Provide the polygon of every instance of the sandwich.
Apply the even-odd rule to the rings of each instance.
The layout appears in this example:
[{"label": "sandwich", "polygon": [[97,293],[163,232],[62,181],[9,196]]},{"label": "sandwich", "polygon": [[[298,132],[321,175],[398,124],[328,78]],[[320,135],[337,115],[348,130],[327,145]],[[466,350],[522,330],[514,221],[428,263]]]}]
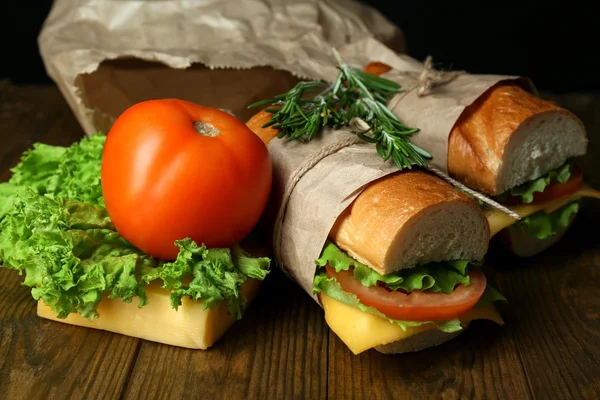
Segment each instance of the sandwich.
[{"label": "sandwich", "polygon": [[[444,343],[460,334],[475,320],[489,320],[501,325],[504,321],[493,304],[497,301],[505,301],[504,297],[488,283],[481,267],[489,245],[490,229],[482,210],[473,199],[426,171],[417,168],[392,173],[370,183],[335,220],[319,258],[315,262],[317,266],[312,288],[323,308],[327,324],[355,355],[373,348],[381,353],[392,354],[418,351]],[[267,144],[280,132],[272,126],[264,127],[270,119],[270,113],[262,110],[246,123]]]},{"label": "sandwich", "polygon": [[206,349],[214,345],[234,322],[243,317],[247,308],[256,297],[270,269],[270,260],[266,248],[251,234],[231,247],[210,247],[184,236],[175,242],[178,251],[175,259],[159,259],[144,252],[130,242],[116,229],[105,205],[100,179],[103,153],[107,139],[105,134],[95,134],[67,147],[38,143],[24,153],[8,182],[0,184],[0,266],[24,274],[23,284],[31,288],[31,295],[37,302],[37,314],[42,318],[69,324],[113,332],[169,345],[194,349]]},{"label": "sandwich", "polygon": [[[464,110],[450,132],[448,141],[447,170],[451,177],[506,206],[522,218],[518,221],[506,213],[496,210],[486,210],[494,243],[521,257],[533,256],[545,250],[561,239],[573,222],[583,197],[600,198],[600,192],[585,186],[581,170],[577,167],[576,158],[585,154],[588,141],[584,125],[573,113],[553,103],[540,98],[513,82],[501,81],[490,88]],[[365,72],[375,75],[380,75],[391,70],[390,66],[378,62],[367,65]]]}]

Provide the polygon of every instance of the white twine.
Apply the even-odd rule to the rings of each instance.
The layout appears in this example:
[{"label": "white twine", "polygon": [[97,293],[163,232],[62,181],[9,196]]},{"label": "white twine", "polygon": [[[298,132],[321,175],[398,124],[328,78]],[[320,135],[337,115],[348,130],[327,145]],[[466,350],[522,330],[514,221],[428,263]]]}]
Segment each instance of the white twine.
[{"label": "white twine", "polygon": [[283,221],[290,197],[295,187],[302,177],[319,162],[324,158],[346,147],[363,142],[357,135],[348,135],[347,137],[317,151],[304,160],[300,166],[292,174],[286,183],[281,204],[274,225],[274,247],[276,251],[274,251],[277,263],[283,268],[284,264],[281,259],[283,243]]}]

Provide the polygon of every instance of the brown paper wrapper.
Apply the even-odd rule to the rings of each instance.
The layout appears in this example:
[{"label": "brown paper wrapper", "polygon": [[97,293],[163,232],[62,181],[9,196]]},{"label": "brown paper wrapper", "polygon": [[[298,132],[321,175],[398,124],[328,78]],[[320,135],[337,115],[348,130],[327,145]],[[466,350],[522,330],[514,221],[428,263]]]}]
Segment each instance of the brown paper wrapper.
[{"label": "brown paper wrapper", "polygon": [[404,51],[404,36],[400,30],[374,9],[352,0],[301,0],[290,2],[275,0],[235,0],[182,2],[177,0],[142,1],[124,0],[55,0],[38,39],[42,58],[49,76],[55,81],[87,135],[98,131],[107,132],[117,116],[131,105],[148,99],[174,97],[204,105],[226,109],[245,121],[256,111],[246,109],[249,104],[289,90],[299,79],[334,78],[337,72],[331,48],[336,47],[343,57],[361,67],[374,58],[391,62],[395,51]]},{"label": "brown paper wrapper", "polygon": [[303,289],[317,300],[312,293],[313,282],[316,269],[315,260],[319,258],[328,235],[337,218],[351,203],[369,183],[377,179],[398,171],[397,167],[390,161],[384,163],[371,144],[365,143],[348,129],[338,130],[328,129],[310,142],[288,141],[277,139],[272,140],[268,145],[274,168],[273,187],[268,212],[272,212],[271,219],[274,228],[273,237],[273,247],[276,260],[285,272],[301,285]]},{"label": "brown paper wrapper", "polygon": [[456,122],[466,107],[470,105],[494,85],[503,81],[514,81],[527,90],[537,94],[537,90],[528,78],[517,76],[470,74],[462,73],[452,80],[434,87],[430,93],[420,96],[417,89],[421,86],[419,79],[425,65],[406,55],[398,55],[393,69],[381,76],[399,83],[404,91],[396,95],[389,101],[388,106],[401,122],[411,127],[417,127],[421,130],[412,137],[411,141],[417,145],[429,151],[433,157],[430,164],[445,173],[448,172],[447,164],[448,154],[449,136]]}]

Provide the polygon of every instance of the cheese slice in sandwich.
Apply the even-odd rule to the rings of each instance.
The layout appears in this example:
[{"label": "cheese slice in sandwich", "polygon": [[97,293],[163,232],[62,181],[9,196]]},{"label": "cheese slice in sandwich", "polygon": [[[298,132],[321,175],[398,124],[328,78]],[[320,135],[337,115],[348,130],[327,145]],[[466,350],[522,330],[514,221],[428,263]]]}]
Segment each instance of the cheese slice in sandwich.
[{"label": "cheese slice in sandwich", "polygon": [[327,323],[354,354],[373,348],[383,353],[400,353],[420,350],[443,343],[459,334],[475,319],[486,319],[503,325],[502,319],[491,303],[495,301],[505,301],[504,297],[489,285],[479,267],[486,253],[490,236],[488,223],[482,211],[472,199],[427,172],[415,170],[393,174],[371,183],[337,219],[319,260],[313,288],[323,306]]}]

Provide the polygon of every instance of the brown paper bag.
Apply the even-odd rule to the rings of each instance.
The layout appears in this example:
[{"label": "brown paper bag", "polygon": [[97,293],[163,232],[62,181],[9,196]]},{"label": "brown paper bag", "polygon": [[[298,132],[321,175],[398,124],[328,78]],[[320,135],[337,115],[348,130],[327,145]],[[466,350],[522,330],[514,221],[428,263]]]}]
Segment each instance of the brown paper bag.
[{"label": "brown paper bag", "polygon": [[246,109],[251,103],[288,90],[300,78],[320,79],[336,75],[332,51],[333,46],[346,58],[365,63],[374,58],[389,60],[395,55],[383,43],[398,51],[404,51],[404,39],[401,31],[373,9],[352,0],[299,0],[294,2],[274,0],[235,0],[182,2],[177,0],[144,1],[122,0],[56,0],[39,36],[40,51],[48,73],[58,86],[87,134],[98,131],[107,132],[117,116],[134,103],[155,98],[175,97],[205,105],[229,110],[242,119],[247,119],[255,111]]}]

